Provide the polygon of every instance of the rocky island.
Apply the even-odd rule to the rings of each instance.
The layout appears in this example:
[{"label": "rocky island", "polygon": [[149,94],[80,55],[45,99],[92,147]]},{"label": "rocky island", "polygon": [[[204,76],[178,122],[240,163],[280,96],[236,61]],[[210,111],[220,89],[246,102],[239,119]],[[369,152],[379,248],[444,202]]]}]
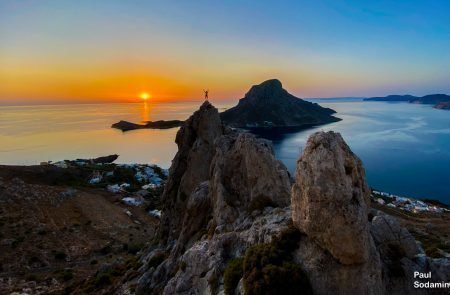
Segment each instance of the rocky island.
[{"label": "rocky island", "polygon": [[376,101],[397,102],[406,102],[418,104],[430,104],[434,105],[434,108],[439,109],[449,109],[450,99],[450,95],[442,94],[430,94],[432,95],[427,95],[420,97],[409,95],[391,95],[383,97],[377,97],[365,98],[364,101]]},{"label": "rocky island", "polygon": [[145,124],[138,124],[122,120],[114,124],[110,127],[121,130],[124,132],[139,129],[167,129],[179,127],[184,123],[184,121],[176,120],[169,120],[167,121],[163,120],[155,121],[149,121]]},{"label": "rocky island", "polygon": [[254,85],[239,102],[236,106],[225,111],[220,114],[221,120],[227,125],[231,127],[244,128],[299,128],[335,122],[341,120],[331,115],[335,113],[334,110],[322,107],[317,104],[305,101],[290,94],[283,88],[281,82],[275,78],[264,82],[258,85]]}]

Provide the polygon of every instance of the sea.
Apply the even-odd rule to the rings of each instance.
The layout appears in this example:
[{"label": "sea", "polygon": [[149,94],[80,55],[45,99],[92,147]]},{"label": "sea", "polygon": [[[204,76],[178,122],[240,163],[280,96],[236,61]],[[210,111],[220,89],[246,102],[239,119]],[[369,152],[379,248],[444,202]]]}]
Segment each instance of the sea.
[{"label": "sea", "polygon": [[[361,99],[315,99],[311,101],[335,110],[341,121],[292,133],[283,134],[268,132],[258,135],[273,141],[275,155],[286,165],[290,172],[294,175],[296,161],[301,154],[309,135],[319,130],[340,132],[355,154],[363,161],[368,182],[371,187],[378,190],[406,197],[435,199],[450,204],[450,111],[434,109],[428,105],[381,102],[366,102]],[[65,159],[90,158],[113,154],[119,154],[118,163],[153,163],[168,169],[177,150],[174,140],[178,128],[166,130],[156,130],[146,129],[124,132],[111,128],[112,124],[121,120],[136,122],[176,119],[185,120],[201,105],[202,101],[185,101],[173,103],[154,103],[150,102],[136,103],[17,106],[0,106],[0,164],[15,165],[34,165],[47,161],[57,161]],[[236,102],[212,102],[221,111],[233,106]]]}]

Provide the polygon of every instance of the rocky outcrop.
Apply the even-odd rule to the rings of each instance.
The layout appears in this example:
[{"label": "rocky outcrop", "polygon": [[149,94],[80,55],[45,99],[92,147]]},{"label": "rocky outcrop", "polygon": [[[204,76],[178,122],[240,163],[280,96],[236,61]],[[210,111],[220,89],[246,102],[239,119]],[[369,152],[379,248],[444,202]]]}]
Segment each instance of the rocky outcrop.
[{"label": "rocky outcrop", "polygon": [[258,85],[254,85],[245,96],[244,98],[240,99],[238,105],[221,113],[221,117],[224,123],[232,127],[245,128],[261,128],[268,127],[273,128],[277,127],[288,128],[296,128],[308,126],[317,125],[339,121],[340,119],[332,116],[335,112],[334,110],[322,107],[317,104],[305,101],[290,94],[283,88],[281,82],[275,78],[264,82]]},{"label": "rocky outcrop", "polygon": [[180,223],[186,213],[186,204],[191,199],[191,195],[203,181],[209,181],[209,201],[216,214],[208,213],[213,216],[216,225],[232,222],[242,210],[248,210],[259,204],[277,206],[287,206],[290,198],[289,190],[290,184],[287,170],[283,164],[275,159],[270,143],[261,139],[256,139],[253,135],[237,133],[223,127],[217,110],[209,102],[205,102],[187,121],[177,134],[176,141],[179,148],[169,172],[169,177],[163,197],[165,208],[161,224],[161,237],[178,238],[181,227]]},{"label": "rocky outcrop", "polygon": [[413,236],[408,231],[406,228],[401,227],[399,223],[394,218],[387,215],[378,215],[373,218],[370,226],[371,234],[379,250],[383,257],[388,257],[390,253],[394,248],[405,257],[412,259],[417,255],[422,253]]},{"label": "rocky outcrop", "polygon": [[[302,157],[298,160],[295,181],[292,191],[292,218],[295,226],[310,238],[301,244],[296,256],[299,262],[304,265],[316,294],[327,294],[331,289],[337,294],[382,294],[383,287],[382,283],[380,258],[369,232],[368,212],[369,204],[369,191],[365,178],[365,173],[361,162],[352,152],[343,139],[340,134],[332,132],[318,132],[309,137]],[[321,263],[327,261],[326,266]]]},{"label": "rocky outcrop", "polygon": [[410,233],[393,218],[372,209],[369,215],[369,192],[362,163],[352,152],[346,144],[340,134],[332,132],[319,132],[310,136],[302,156],[298,161],[295,182],[292,191],[292,217],[295,226],[307,235],[300,244],[295,256],[296,261],[302,265],[309,278],[315,294],[329,294],[331,289],[336,294],[442,294],[434,291],[414,289],[414,272],[432,272],[433,282],[445,281],[448,277],[448,271],[442,271],[441,262],[437,262],[425,257],[423,252]]},{"label": "rocky outcrop", "polygon": [[214,221],[216,225],[224,225],[235,220],[242,210],[247,211],[264,208],[265,206],[282,207],[289,205],[290,195],[290,185],[288,173],[285,166],[274,157],[273,150],[270,142],[260,139],[256,139],[253,135],[245,133],[234,133],[221,137],[217,142],[216,153],[211,166],[211,199],[214,205]]},{"label": "rocky outcrop", "polygon": [[[167,257],[161,264],[145,271],[139,282],[139,290],[145,293],[181,294],[193,289],[205,292],[220,287],[218,283],[211,283],[221,276],[227,259],[242,254],[250,244],[270,241],[272,236],[286,227],[290,219],[290,211],[285,209],[275,212],[273,207],[287,207],[290,201],[290,181],[286,167],[274,157],[271,143],[249,134],[236,132],[222,126],[217,109],[206,101],[186,122],[177,133],[176,142],[178,146],[178,151],[169,170],[169,177],[162,199],[164,204],[159,233],[162,242],[146,256],[147,266],[152,265],[151,261],[165,253]],[[178,271],[181,264],[187,271]]]},{"label": "rocky outcrop", "polygon": [[119,129],[120,130],[124,132],[139,129],[167,129],[174,128],[182,126],[184,122],[179,120],[170,120],[166,121],[162,120],[156,121],[149,121],[145,124],[138,124],[122,120],[118,122],[113,124],[112,124],[111,128]]},{"label": "rocky outcrop", "polygon": [[[266,264],[263,270],[256,268],[255,272],[236,280],[235,294],[243,294],[251,280],[266,280],[256,274],[279,273],[272,281],[270,277],[265,283],[284,279],[279,274],[295,270],[297,279],[302,272],[307,278],[301,281],[318,294],[401,294],[402,289],[416,295],[427,291],[412,289],[412,275],[414,271],[431,271],[438,280],[448,280],[445,268],[448,264],[437,263],[423,256],[420,248],[409,233],[392,218],[372,210],[369,215],[369,193],[361,161],[354,155],[339,134],[319,132],[310,137],[302,157],[298,162],[297,172],[292,190],[287,170],[274,156],[270,143],[246,133],[240,133],[222,126],[217,110],[206,101],[178,132],[176,140],[179,150],[173,161],[167,186],[163,195],[164,206],[160,228],[160,241],[144,257],[137,289],[137,294],[224,294],[224,271],[230,259],[249,255],[254,249],[252,259]],[[271,255],[284,259],[276,266],[270,264]],[[283,239],[285,233],[293,231],[296,240]],[[282,245],[289,245],[294,252],[282,253]],[[267,244],[257,252],[252,245]]]},{"label": "rocky outcrop", "polygon": [[119,157],[119,155],[115,154],[113,155],[104,156],[100,157],[91,159],[76,159],[75,161],[71,161],[67,160],[65,161],[72,162],[83,162],[95,164],[104,164],[111,163],[118,159]]},{"label": "rocky outcrop", "polygon": [[[373,243],[368,246],[368,259],[365,263],[349,265],[340,263],[334,256],[327,251],[315,240],[309,237],[303,239],[294,257],[296,262],[302,266],[308,277],[315,294],[384,294],[385,287],[382,278],[382,265],[379,254]],[[338,231],[335,235],[339,235]]]},{"label": "rocky outcrop", "polygon": [[365,179],[365,173],[360,160],[355,156],[339,134],[332,132],[319,132],[310,136],[303,154],[297,163],[296,180],[292,194],[293,220],[295,225],[329,252],[339,261],[343,264],[355,264],[367,262],[369,256],[369,234],[367,221],[370,192]]},{"label": "rocky outcrop", "polygon": [[224,133],[218,111],[209,102],[205,102],[186,122],[177,133],[175,142],[178,144],[178,151],[173,160],[169,173],[170,176],[167,182],[165,190],[163,194],[164,208],[160,228],[160,235],[162,239],[174,239],[178,238],[181,228],[181,223],[186,212],[186,205],[189,197],[199,184],[209,179],[209,170],[211,162],[215,152],[214,141]]}]

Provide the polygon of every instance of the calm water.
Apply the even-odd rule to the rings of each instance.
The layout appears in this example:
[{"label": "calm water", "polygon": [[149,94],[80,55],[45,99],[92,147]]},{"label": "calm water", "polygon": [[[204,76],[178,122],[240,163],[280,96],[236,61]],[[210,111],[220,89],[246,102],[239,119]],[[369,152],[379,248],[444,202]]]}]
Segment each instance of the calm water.
[{"label": "calm water", "polygon": [[120,155],[117,163],[154,163],[165,167],[169,166],[177,148],[174,142],[175,136],[178,129],[160,130],[139,130],[123,133],[119,130],[109,128],[113,123],[123,120],[138,122],[171,118],[176,119],[185,119],[191,115],[193,110],[199,107],[199,103],[167,104],[129,103],[131,104],[101,104],[71,105],[39,106],[16,106],[0,107],[0,164],[37,164],[43,161],[82,158],[89,158],[116,153]]},{"label": "calm water", "polygon": [[285,163],[290,171],[294,173],[296,160],[311,133],[321,130],[327,131],[331,130],[340,132],[353,151],[360,157],[364,164],[369,185],[380,190],[397,194],[420,198],[436,198],[450,204],[450,111],[432,109],[431,106],[402,103],[370,102],[359,101],[322,103],[322,100],[316,100],[323,106],[332,108],[338,112],[337,116],[343,119],[342,121],[322,126],[293,134],[272,137],[277,156]]},{"label": "calm water", "polygon": [[[343,121],[296,133],[281,135],[267,135],[273,140],[276,154],[287,166],[292,173],[295,168],[295,163],[306,141],[308,135],[318,130],[332,130],[340,132],[356,154],[363,160],[370,186],[381,190],[403,195],[434,198],[450,203],[450,111],[436,110],[428,106],[402,103],[364,102],[354,100],[347,102],[329,101],[321,104],[336,110]],[[109,126],[122,119],[136,122],[163,119],[185,119],[201,104],[190,102],[171,104],[147,104],[143,103],[129,104],[39,106],[17,106],[0,107],[0,164],[37,164],[42,161],[81,158],[89,158],[116,153],[120,155],[118,163],[154,163],[165,167],[169,167],[176,150],[174,139],[178,129],[162,130],[138,130],[124,133]],[[216,105],[221,109],[230,105]]]}]

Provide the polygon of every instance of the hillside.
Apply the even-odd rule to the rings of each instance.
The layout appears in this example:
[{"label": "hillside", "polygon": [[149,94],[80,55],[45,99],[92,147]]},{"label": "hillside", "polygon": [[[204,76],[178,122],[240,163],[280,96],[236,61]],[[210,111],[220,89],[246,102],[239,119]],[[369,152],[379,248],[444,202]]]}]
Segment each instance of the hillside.
[{"label": "hillside", "polygon": [[[9,294],[15,291],[23,291],[19,294],[111,294],[111,290],[125,277],[130,279],[137,275],[137,270],[140,266],[139,252],[151,242],[154,237],[159,219],[147,213],[146,206],[149,195],[144,198],[141,207],[124,203],[124,196],[134,197],[138,192],[127,191],[111,192],[104,189],[105,182],[94,185],[88,184],[93,171],[106,170],[111,181],[127,181],[134,177],[131,168],[126,168],[111,164],[105,165],[92,164],[80,166],[70,166],[71,161],[57,163],[64,168],[53,165],[27,166],[0,166],[0,294]],[[142,190],[139,195],[145,195]]]}]

